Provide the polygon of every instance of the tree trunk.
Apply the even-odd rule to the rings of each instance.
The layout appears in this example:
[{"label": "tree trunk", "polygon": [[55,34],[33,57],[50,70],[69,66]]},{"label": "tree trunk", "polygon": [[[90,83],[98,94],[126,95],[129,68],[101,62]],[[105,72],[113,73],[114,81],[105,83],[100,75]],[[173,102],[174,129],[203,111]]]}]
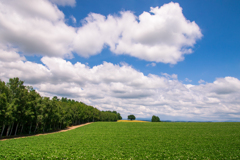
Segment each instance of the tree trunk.
[{"label": "tree trunk", "polygon": [[34,133],[36,133],[36,130],[38,126],[38,123],[36,123],[36,125]]},{"label": "tree trunk", "polygon": [[22,134],[22,129],[23,131],[24,124],[22,124],[22,126],[20,134]]},{"label": "tree trunk", "polygon": [[32,122],[30,126],[29,134],[31,134]]},{"label": "tree trunk", "polygon": [[51,130],[51,123],[50,126],[49,130]]},{"label": "tree trunk", "polygon": [[54,131],[55,129],[55,122],[54,124]]},{"label": "tree trunk", "polygon": [[43,133],[45,133],[44,128],[45,128],[45,124],[43,124]]},{"label": "tree trunk", "polygon": [[61,129],[61,122],[60,124],[60,131]]},{"label": "tree trunk", "polygon": [[3,124],[2,132],[1,133],[1,138],[2,136],[5,128],[5,124]]},{"label": "tree trunk", "polygon": [[11,125],[9,125],[7,129],[6,136],[8,136],[10,129]]},{"label": "tree trunk", "polygon": [[14,123],[13,123],[11,128],[10,135],[11,136],[14,125]]},{"label": "tree trunk", "polygon": [[15,129],[15,134],[14,135],[16,136],[19,123],[17,123],[16,130]]}]

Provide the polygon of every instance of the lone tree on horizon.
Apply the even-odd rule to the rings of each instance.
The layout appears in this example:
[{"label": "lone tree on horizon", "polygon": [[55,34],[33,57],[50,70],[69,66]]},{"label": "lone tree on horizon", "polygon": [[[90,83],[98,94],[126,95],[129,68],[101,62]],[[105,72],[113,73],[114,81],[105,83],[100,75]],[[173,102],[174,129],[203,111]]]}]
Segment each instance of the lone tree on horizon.
[{"label": "lone tree on horizon", "polygon": [[133,120],[135,120],[137,118],[133,115],[128,115],[128,119]]},{"label": "lone tree on horizon", "polygon": [[153,115],[151,121],[152,122],[160,122],[160,118],[157,116]]}]

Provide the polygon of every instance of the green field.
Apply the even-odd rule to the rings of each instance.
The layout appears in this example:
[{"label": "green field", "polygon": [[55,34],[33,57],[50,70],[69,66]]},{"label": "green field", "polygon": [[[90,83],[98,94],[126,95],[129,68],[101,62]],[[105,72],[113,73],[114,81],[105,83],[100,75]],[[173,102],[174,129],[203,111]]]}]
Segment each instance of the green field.
[{"label": "green field", "polygon": [[0,141],[0,159],[58,159],[56,158],[65,159],[128,159],[197,159],[240,159],[240,123],[163,123],[128,123],[106,122],[98,122],[69,131],[53,134],[17,139],[13,139],[4,141]]}]

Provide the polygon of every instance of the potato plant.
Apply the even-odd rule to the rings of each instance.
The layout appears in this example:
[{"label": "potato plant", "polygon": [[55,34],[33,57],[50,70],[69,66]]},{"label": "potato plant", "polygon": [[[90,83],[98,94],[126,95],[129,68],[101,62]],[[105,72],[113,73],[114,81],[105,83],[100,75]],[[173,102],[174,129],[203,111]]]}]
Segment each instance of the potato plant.
[{"label": "potato plant", "polygon": [[0,141],[0,159],[137,159],[135,160],[144,159],[239,159],[240,151],[240,123],[171,123],[167,122],[155,123],[128,123],[106,122],[96,122],[89,125],[75,129],[70,131],[47,135],[35,136],[24,138]]}]

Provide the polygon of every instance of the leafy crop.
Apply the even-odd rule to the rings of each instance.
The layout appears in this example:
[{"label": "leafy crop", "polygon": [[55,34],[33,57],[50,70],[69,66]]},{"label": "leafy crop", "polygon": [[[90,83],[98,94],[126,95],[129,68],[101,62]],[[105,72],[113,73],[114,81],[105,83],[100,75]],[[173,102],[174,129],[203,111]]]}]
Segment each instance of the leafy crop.
[{"label": "leafy crop", "polygon": [[163,123],[127,123],[105,122],[98,122],[69,131],[53,134],[1,141],[0,142],[0,159],[72,159],[144,159],[239,159],[240,151],[240,123]]}]

